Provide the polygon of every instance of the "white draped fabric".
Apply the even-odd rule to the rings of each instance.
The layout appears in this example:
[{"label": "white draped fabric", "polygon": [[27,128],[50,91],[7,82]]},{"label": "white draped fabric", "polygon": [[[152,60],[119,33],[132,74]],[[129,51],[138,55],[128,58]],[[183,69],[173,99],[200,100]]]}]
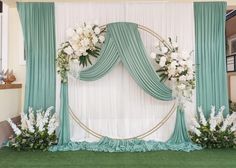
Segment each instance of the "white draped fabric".
[{"label": "white draped fabric", "polygon": [[[72,110],[81,121],[87,126],[93,130],[103,135],[115,138],[126,138],[138,135],[150,129],[163,119],[170,110],[174,102],[173,101],[167,102],[157,100],[144,92],[135,82],[128,73],[121,63],[115,69],[100,80],[91,82],[79,81],[70,76],[69,81],[69,103]],[[192,3],[175,3],[153,2],[134,2],[112,3],[92,3],[56,3],[55,7],[56,19],[56,29],[57,47],[61,43],[66,40],[66,32],[67,28],[76,26],[85,22],[97,22],[101,25],[113,22],[126,21],[140,24],[150,28],[166,39],[169,37],[178,37],[180,48],[190,51],[194,49],[194,26],[193,7]],[[159,141],[164,141],[169,138],[173,130],[175,122],[175,113],[159,130],[146,138]],[[70,123],[71,129],[71,141],[93,141],[97,139],[79,127],[79,125],[71,119]],[[153,45],[156,39],[145,32],[140,31],[143,41],[148,53],[153,49]],[[193,96],[193,102],[187,104],[186,111],[187,120],[194,115],[195,107],[195,96]],[[58,79],[57,90],[57,105],[59,105],[59,91],[60,83]]]}]

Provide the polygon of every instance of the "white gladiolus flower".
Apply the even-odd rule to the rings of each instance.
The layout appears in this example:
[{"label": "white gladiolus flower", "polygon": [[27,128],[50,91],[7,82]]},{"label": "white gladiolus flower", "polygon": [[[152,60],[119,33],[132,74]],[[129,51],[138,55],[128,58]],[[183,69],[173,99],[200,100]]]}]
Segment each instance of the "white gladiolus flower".
[{"label": "white gladiolus flower", "polygon": [[22,133],[20,129],[16,126],[16,123],[15,125],[9,117],[8,122],[16,135],[18,136],[19,135]]},{"label": "white gladiolus flower", "polygon": [[156,53],[152,52],[150,55],[151,58],[154,59],[156,58]]},{"label": "white gladiolus flower", "polygon": [[223,112],[225,108],[226,107],[222,106],[219,111],[216,117],[217,124],[219,124],[224,120],[223,113]]},{"label": "white gladiolus flower", "polygon": [[200,122],[205,126],[207,125],[207,122],[202,110],[202,107],[198,107],[198,110],[200,118]]},{"label": "white gladiolus flower", "polygon": [[162,49],[161,50],[163,54],[166,54],[168,52],[168,48],[164,46],[160,48]]},{"label": "white gladiolus flower", "polygon": [[94,30],[95,34],[98,34],[96,35],[100,34],[100,28],[98,27],[97,26]]},{"label": "white gladiolus flower", "polygon": [[69,55],[70,55],[74,52],[72,48],[69,46],[65,48],[64,47],[64,52]]},{"label": "white gladiolus flower", "polygon": [[105,40],[105,37],[103,36],[99,36],[99,40],[102,44]]},{"label": "white gladiolus flower", "polygon": [[71,28],[67,29],[66,33],[67,37],[71,37],[75,34],[75,30]]},{"label": "white gladiolus flower", "polygon": [[21,115],[21,128],[24,130],[28,128],[27,126],[27,122],[26,124],[27,117],[26,114],[22,112]]},{"label": "white gladiolus flower", "polygon": [[198,136],[202,135],[201,134],[201,133],[198,129],[193,126],[190,128],[192,132],[193,132]]},{"label": "white gladiolus flower", "polygon": [[200,128],[200,124],[198,122],[195,117],[192,119],[193,126],[196,128]]}]

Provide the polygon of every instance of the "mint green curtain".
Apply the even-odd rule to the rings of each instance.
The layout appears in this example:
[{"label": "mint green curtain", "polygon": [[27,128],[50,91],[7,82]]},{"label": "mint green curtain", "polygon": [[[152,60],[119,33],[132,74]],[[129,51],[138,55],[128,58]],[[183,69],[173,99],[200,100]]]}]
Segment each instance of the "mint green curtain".
[{"label": "mint green curtain", "polygon": [[28,107],[32,107],[36,109],[42,108],[46,108],[50,106],[55,106],[55,79],[56,75],[55,64],[56,51],[55,44],[55,28],[54,3],[17,3],[17,7],[21,21],[23,31],[24,39],[24,43],[26,58],[26,78],[25,91],[24,112],[28,112]]},{"label": "mint green curtain", "polygon": [[226,71],[226,62],[225,39],[225,24],[226,6],[226,2],[195,2],[194,5],[195,27],[195,36],[197,73],[196,94],[197,92],[197,106],[202,106],[206,116],[209,117],[211,105],[216,105],[217,109],[218,108],[223,105],[226,106],[225,114],[228,114],[229,111],[228,104],[227,76]]},{"label": "mint green curtain", "polygon": [[[101,50],[99,59],[94,65],[87,69],[80,72],[79,79],[87,81],[95,80],[99,79],[111,71],[119,61],[122,61],[125,67],[134,79],[139,85],[142,88],[149,94],[155,98],[167,101],[172,99],[172,91],[161,82],[160,79],[149,61],[143,44],[139,33],[137,24],[131,23],[122,23],[112,23],[107,26],[106,40]],[[69,141],[69,137],[68,108],[68,98],[67,84],[62,84],[61,97],[62,102],[60,115],[61,121],[60,125],[62,132],[61,130],[59,145],[51,148],[51,151],[55,151],[60,150],[64,151],[69,150],[83,149],[105,151],[119,151],[117,146],[101,145],[101,143],[104,143],[104,139],[94,145],[98,145],[96,149],[93,144],[83,143],[74,143]],[[159,143],[155,142],[150,144],[154,148],[149,150],[143,149],[146,146],[139,146],[142,150],[147,151],[165,149],[190,151],[195,149],[199,149],[199,147],[193,144],[189,139],[185,123],[184,113],[182,108],[178,106],[177,113],[176,125],[172,136],[167,143]],[[122,141],[108,140],[110,145],[114,143],[130,144],[130,141]],[[130,149],[130,145],[121,147],[121,151],[139,151],[136,149]],[[143,141],[137,140],[138,143]]]}]

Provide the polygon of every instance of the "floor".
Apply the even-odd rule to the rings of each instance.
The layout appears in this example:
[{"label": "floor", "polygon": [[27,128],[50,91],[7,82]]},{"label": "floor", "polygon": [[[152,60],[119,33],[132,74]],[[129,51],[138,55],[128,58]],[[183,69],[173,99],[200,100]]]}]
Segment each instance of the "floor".
[{"label": "floor", "polygon": [[157,152],[137,153],[114,153],[92,152],[85,151],[65,152],[54,152],[56,153],[39,151],[33,152],[18,152],[5,148],[0,150],[0,168],[93,168],[91,167],[100,168],[141,168],[145,167],[146,168],[236,168],[236,149],[222,150],[205,150],[187,153],[188,152],[161,151]]}]

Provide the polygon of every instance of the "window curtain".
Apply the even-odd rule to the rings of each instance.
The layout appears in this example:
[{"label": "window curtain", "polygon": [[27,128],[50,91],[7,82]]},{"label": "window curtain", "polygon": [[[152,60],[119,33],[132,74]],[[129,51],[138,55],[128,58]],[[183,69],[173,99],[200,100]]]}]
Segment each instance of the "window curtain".
[{"label": "window curtain", "polygon": [[197,73],[196,94],[197,92],[197,106],[202,106],[206,116],[209,117],[211,105],[214,105],[218,108],[223,105],[226,107],[225,114],[228,114],[229,110],[228,105],[227,75],[226,72],[226,62],[225,39],[225,30],[226,2],[194,2],[195,26],[195,42]]},{"label": "window curtain", "polygon": [[54,3],[25,3],[17,3],[17,7],[19,14],[22,26],[24,38],[24,43],[26,55],[26,82],[25,91],[24,112],[27,112],[29,107],[32,107],[36,109],[42,108],[44,109],[50,106],[55,106],[55,87],[56,83],[55,81],[56,77],[55,62],[56,53],[55,42],[55,24]]}]

